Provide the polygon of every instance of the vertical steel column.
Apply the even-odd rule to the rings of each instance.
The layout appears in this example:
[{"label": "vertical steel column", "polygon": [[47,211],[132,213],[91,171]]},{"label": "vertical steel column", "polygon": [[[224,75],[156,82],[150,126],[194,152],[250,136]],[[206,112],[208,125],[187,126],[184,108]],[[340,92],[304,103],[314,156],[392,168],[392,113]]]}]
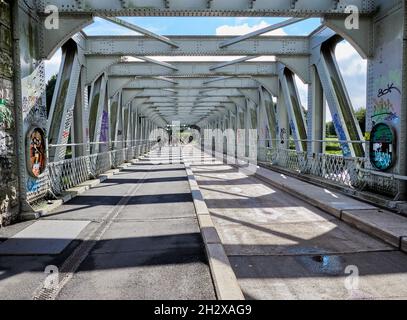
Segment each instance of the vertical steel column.
[{"label": "vertical steel column", "polygon": [[150,140],[150,134],[151,122],[149,118],[147,118],[146,133],[146,141],[147,139],[146,144],[147,142],[146,147],[147,148],[146,152],[149,152]]},{"label": "vertical steel column", "polygon": [[[398,153],[399,155],[399,174],[402,175],[407,176],[407,2],[403,0],[403,5],[402,9],[403,15],[403,24],[402,63],[402,96],[400,116],[400,136],[399,147],[400,149]],[[407,200],[407,181],[398,181],[398,193],[396,197],[397,200]]]},{"label": "vertical steel column", "polygon": [[26,183],[27,179],[26,166],[26,155],[25,144],[24,123],[23,114],[22,87],[21,82],[22,78],[21,67],[22,69],[21,62],[20,39],[19,8],[18,1],[11,1],[12,23],[13,49],[14,76],[13,85],[14,92],[15,126],[16,137],[15,142],[18,156],[16,157],[18,164],[18,187],[19,209],[20,212],[31,212],[33,211],[27,200],[27,194]]},{"label": "vertical steel column", "polygon": [[133,135],[134,143],[134,150],[135,150],[134,154],[134,158],[138,158],[139,154],[139,141],[138,131],[140,126],[139,123],[139,119],[138,112],[139,114],[139,109],[138,105],[135,105],[134,108],[134,129],[133,127],[134,133],[134,137]]},{"label": "vertical steel column", "polygon": [[326,129],[325,120],[326,122],[326,117],[325,100],[321,82],[319,77],[315,66],[311,66],[311,84],[308,89],[309,90],[308,113],[309,118],[308,129],[308,134],[309,140],[315,140],[310,143],[310,147],[308,150],[308,155],[311,156],[314,154],[324,153],[325,149],[325,143],[314,141],[317,140],[324,140],[326,135],[325,133]]},{"label": "vertical steel column", "polygon": [[245,98],[245,120],[244,124],[245,134],[245,152],[244,157],[248,157],[249,155],[249,130],[252,129],[251,119],[250,104],[250,100],[247,98]]},{"label": "vertical steel column", "polygon": [[78,54],[78,50],[75,42],[71,40],[63,46],[63,57],[51,105],[48,123],[49,142],[60,146],[49,149],[49,156],[51,161],[59,161],[65,159],[66,147],[69,137],[73,132],[72,124],[74,116],[75,103],[81,101],[81,96],[79,92],[81,67]]},{"label": "vertical steel column", "polygon": [[109,106],[110,104],[110,108],[109,112],[110,116],[111,140],[112,148],[117,148],[118,144],[119,146],[118,139],[118,135],[120,124],[121,108],[121,91],[117,92],[112,98],[108,99],[110,100]]},{"label": "vertical steel column", "polygon": [[145,119],[143,114],[140,118],[140,136],[141,144],[140,151],[140,155],[143,155],[144,153],[144,140],[145,138],[144,133]]},{"label": "vertical steel column", "polygon": [[259,146],[258,155],[260,160],[265,161],[266,157],[267,148],[275,145],[275,141],[276,137],[275,132],[275,122],[276,124],[274,108],[272,110],[272,101],[267,101],[265,97],[269,94],[261,86],[259,89],[260,96],[259,103],[257,120],[258,120],[259,139],[258,148]]},{"label": "vertical steel column", "polygon": [[278,133],[277,131],[278,137],[278,147],[284,149],[288,149],[290,144],[289,141],[290,136],[290,132],[289,119],[284,97],[281,86],[279,86],[279,93],[277,103],[277,111]]},{"label": "vertical steel column", "polygon": [[123,127],[124,141],[123,148],[127,148],[128,146],[129,134],[130,114],[130,110],[131,102],[124,106],[123,109]]},{"label": "vertical steel column", "polygon": [[[94,143],[91,147],[91,153],[97,153],[101,150],[100,144],[100,140],[102,121],[106,95],[106,79],[105,75],[103,75],[92,84],[91,95],[91,103],[89,120],[90,134],[90,142]],[[107,149],[105,145],[104,149]]]},{"label": "vertical steel column", "polygon": [[[340,140],[345,141],[359,141],[363,139],[363,137],[358,123],[354,114],[352,104],[345,86],[338,66],[336,60],[334,50],[337,39],[333,39],[321,45],[320,56],[316,65],[319,77],[330,108],[335,128]],[[342,148],[344,156],[355,156],[360,157],[364,156],[364,146],[357,143],[342,143]]]},{"label": "vertical steel column", "polygon": [[291,131],[294,138],[297,151],[305,151],[307,143],[306,142],[307,136],[303,109],[302,107],[297,88],[294,78],[294,74],[287,68],[283,66],[280,66],[279,74],[280,84],[287,109],[289,118]]},{"label": "vertical steel column", "polygon": [[84,72],[82,66],[80,81],[78,88],[77,98],[75,103],[73,125],[74,123],[74,137],[75,137],[73,141],[79,145],[74,148],[75,154],[76,157],[83,156],[87,154],[87,147],[88,137],[87,133],[89,129],[88,126],[88,114],[87,110],[88,106],[88,90],[85,84],[86,77],[86,73]]}]

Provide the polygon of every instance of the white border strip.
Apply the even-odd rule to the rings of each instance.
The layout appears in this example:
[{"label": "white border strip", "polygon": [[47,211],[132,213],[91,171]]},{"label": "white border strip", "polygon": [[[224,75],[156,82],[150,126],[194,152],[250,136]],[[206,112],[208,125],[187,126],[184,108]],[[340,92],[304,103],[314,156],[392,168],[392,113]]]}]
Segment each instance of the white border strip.
[{"label": "white border strip", "polygon": [[217,231],[214,225],[211,217],[190,165],[184,158],[184,163],[188,178],[196,213],[204,243],[217,296],[219,300],[245,300],[244,296],[238,282],[235,274],[231,266]]}]

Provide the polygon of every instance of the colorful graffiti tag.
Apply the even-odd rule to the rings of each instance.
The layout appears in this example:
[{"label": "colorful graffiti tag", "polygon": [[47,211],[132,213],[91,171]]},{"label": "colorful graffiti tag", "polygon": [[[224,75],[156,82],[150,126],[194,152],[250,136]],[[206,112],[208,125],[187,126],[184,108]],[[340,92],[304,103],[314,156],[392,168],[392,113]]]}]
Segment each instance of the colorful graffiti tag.
[{"label": "colorful graffiti tag", "polygon": [[280,140],[281,140],[280,143],[283,144],[284,144],[286,139],[288,139],[287,130],[286,128],[281,128],[279,132]]},{"label": "colorful graffiti tag", "polygon": [[0,156],[9,156],[13,155],[14,151],[14,141],[13,137],[9,134],[5,132],[0,130]]},{"label": "colorful graffiti tag", "polygon": [[27,191],[30,192],[34,193],[40,191],[40,183],[38,181],[31,178],[30,177],[27,181]]},{"label": "colorful graffiti tag", "polygon": [[396,69],[392,70],[383,70],[383,75],[374,81],[374,89],[376,93],[376,99],[373,99],[373,113],[371,118],[373,127],[377,123],[386,122],[391,123],[395,128],[399,128],[399,118],[401,107],[401,71]]},{"label": "colorful graffiti tag", "polygon": [[373,166],[377,169],[383,171],[387,170],[392,166],[394,162],[395,146],[395,135],[389,125],[381,123],[374,126],[371,133],[370,150],[370,161]]},{"label": "colorful graffiti tag", "polygon": [[2,184],[6,184],[12,181],[13,179],[13,171],[12,164],[9,158],[7,157],[0,156],[0,180]]},{"label": "colorful graffiti tag", "polygon": [[[333,122],[335,129],[340,141],[347,141],[347,137],[344,131],[339,115],[335,113],[333,116]],[[342,152],[345,157],[347,157],[351,156],[351,151],[349,146],[348,143],[344,142],[345,143],[341,143]]]},{"label": "colorful graffiti tag", "polygon": [[381,98],[379,99],[375,99],[374,102],[374,112],[372,117],[372,121],[373,125],[374,125],[381,122],[391,122],[394,124],[398,124],[399,120],[399,117],[394,109],[393,103],[389,100],[391,99],[385,99]]},{"label": "colorful graffiti tag", "polygon": [[46,165],[45,143],[45,139],[43,130],[39,128],[34,128],[29,134],[29,170],[30,174],[34,177],[38,177],[44,172]]},{"label": "colorful graffiti tag", "polygon": [[108,112],[104,111],[103,110],[101,125],[100,141],[103,142],[107,142],[108,140],[109,121],[108,118]]},{"label": "colorful graffiti tag", "polygon": [[13,126],[13,116],[12,112],[7,105],[7,104],[5,99],[0,99],[0,128],[5,129],[11,129]]},{"label": "colorful graffiti tag", "polygon": [[22,79],[22,102],[23,113],[24,119],[28,121],[28,122],[41,121],[47,117],[46,113],[45,100],[44,94],[45,90],[44,84],[42,82],[43,75],[44,71],[44,67],[43,62],[35,69],[33,73],[26,77]]}]

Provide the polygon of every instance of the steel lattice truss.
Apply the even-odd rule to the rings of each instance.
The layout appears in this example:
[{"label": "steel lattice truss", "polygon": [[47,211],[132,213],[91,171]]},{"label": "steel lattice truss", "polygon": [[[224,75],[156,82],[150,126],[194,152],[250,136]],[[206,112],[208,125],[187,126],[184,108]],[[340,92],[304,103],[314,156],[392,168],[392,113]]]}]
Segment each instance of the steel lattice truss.
[{"label": "steel lattice truss", "polygon": [[[356,188],[375,188],[402,199],[407,192],[407,184],[390,175],[376,175],[368,158],[371,154],[387,162],[388,156],[363,136],[335,54],[337,44],[345,39],[367,63],[366,78],[366,133],[371,133],[377,124],[387,123],[394,132],[394,162],[388,173],[407,176],[407,6],[406,0],[16,0],[4,2],[10,4],[12,28],[2,21],[1,38],[13,45],[13,58],[8,51],[6,58],[14,63],[14,78],[15,132],[13,136],[18,156],[18,181],[21,204],[43,197],[52,182],[52,190],[60,192],[144,153],[157,141],[154,129],[169,128],[173,121],[211,134],[208,147],[215,145],[222,153],[226,141],[244,150],[244,157],[250,157],[250,150],[256,149],[259,160]],[[285,17],[278,23],[240,36],[168,36],[154,33],[139,26],[128,16],[223,17]],[[34,128],[41,130],[46,138],[48,162],[40,179],[33,176],[27,153],[27,135]],[[62,47],[62,57],[52,101],[46,101],[45,61]],[[131,31],[135,35],[119,36],[92,36],[84,31],[97,17]],[[309,18],[320,18],[320,26],[308,35],[270,35],[272,31],[300,24]],[[343,156],[326,155],[326,114],[328,108]],[[308,101],[301,101],[297,86],[296,76],[300,78],[308,91]],[[250,144],[250,131],[255,128],[255,141]],[[229,132],[236,132],[234,138],[225,135]],[[353,65],[346,72],[353,73]],[[48,112],[46,102],[51,104]]]},{"label": "steel lattice truss", "polygon": [[[108,112],[111,125],[110,137],[113,142],[119,131],[128,132],[128,140],[137,135],[136,123],[149,120],[153,127],[164,127],[174,121],[187,125],[196,125],[202,128],[264,128],[261,138],[276,141],[278,128],[290,128],[299,152],[308,149],[306,141],[312,131],[318,139],[316,126],[322,126],[321,119],[314,119],[314,124],[307,123],[294,78],[295,74],[309,86],[308,113],[320,109],[325,96],[332,114],[337,115],[336,130],[341,133],[341,139],[347,141],[362,140],[362,134],[352,111],[352,106],[333,53],[337,42],[347,39],[365,59],[373,56],[373,16],[379,5],[386,6],[385,1],[359,0],[241,0],[237,1],[211,0],[184,1],[178,0],[96,0],[43,0],[37,2],[37,13],[45,19],[47,5],[57,6],[62,18],[58,32],[42,29],[43,42],[41,48],[42,58],[49,58],[58,47],[63,45],[63,62],[52,105],[52,114],[62,114],[62,121],[56,124],[49,120],[50,137],[60,145],[67,142],[62,129],[72,125],[74,101],[81,101],[91,120],[90,138],[97,141],[104,112]],[[118,16],[279,16],[292,17],[280,23],[246,35],[237,36],[165,36],[156,34],[123,20]],[[94,15],[141,34],[133,36],[88,36],[81,29],[92,22]],[[305,19],[316,16],[322,17],[321,26],[307,36],[265,36],[264,33],[297,23]],[[169,62],[158,61],[154,56],[174,56],[178,57],[205,56],[235,56],[235,58],[217,62],[203,61],[185,61]],[[358,6],[360,15],[360,29],[349,32],[344,25],[348,5]],[[348,143],[342,147],[349,155],[358,156],[365,152],[359,145]],[[69,79],[68,95],[62,93],[63,79]],[[64,155],[66,149],[56,150],[54,156]],[[272,60],[255,59],[263,56],[273,56]]]}]

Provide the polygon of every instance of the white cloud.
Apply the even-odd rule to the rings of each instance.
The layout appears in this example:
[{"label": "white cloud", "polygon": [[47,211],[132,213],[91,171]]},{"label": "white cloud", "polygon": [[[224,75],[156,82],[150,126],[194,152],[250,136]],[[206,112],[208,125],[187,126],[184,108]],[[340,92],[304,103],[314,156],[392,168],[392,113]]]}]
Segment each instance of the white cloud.
[{"label": "white cloud", "polygon": [[58,49],[51,59],[45,61],[45,78],[46,82],[54,75],[56,75],[59,71],[60,66],[62,57],[62,50],[60,49]]},{"label": "white cloud", "polygon": [[[238,25],[224,25],[217,28],[216,29],[216,35],[242,35],[264,28],[270,26],[270,24],[269,24],[263,20],[259,22],[261,23],[251,26],[247,23],[242,24]],[[283,29],[279,29],[269,32],[265,33],[264,35],[286,35],[286,34]]]},{"label": "white cloud", "polygon": [[342,61],[350,58],[354,56],[355,55],[355,51],[353,47],[347,42],[345,41],[341,41],[336,47],[335,54],[338,60],[342,60]]},{"label": "white cloud", "polygon": [[343,41],[343,42],[339,43],[336,48],[335,55],[340,65],[342,74],[349,76],[357,74],[361,74],[366,75],[367,61],[362,59],[355,49],[347,42]]},{"label": "white cloud", "polygon": [[302,106],[306,109],[308,108],[308,85],[302,82],[298,76],[296,74],[295,76],[295,80],[300,98]]},{"label": "white cloud", "polygon": [[367,61],[361,58],[357,51],[346,41],[343,41],[337,45],[335,53],[339,67],[350,97],[352,104],[355,109],[362,107],[366,107],[366,91]]}]

